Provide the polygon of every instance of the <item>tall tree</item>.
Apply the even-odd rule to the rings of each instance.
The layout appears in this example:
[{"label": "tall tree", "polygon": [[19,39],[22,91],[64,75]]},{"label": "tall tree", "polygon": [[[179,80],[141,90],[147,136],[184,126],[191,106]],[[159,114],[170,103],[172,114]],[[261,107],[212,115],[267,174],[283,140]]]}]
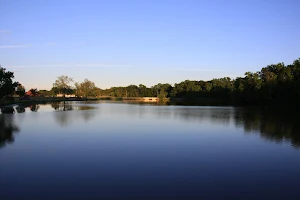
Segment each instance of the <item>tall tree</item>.
[{"label": "tall tree", "polygon": [[15,90],[15,89],[18,85],[18,82],[14,82],[12,79],[14,78],[14,73],[9,71],[6,71],[6,69],[0,66],[0,99],[2,98],[6,98],[10,97],[14,94]]},{"label": "tall tree", "polygon": [[152,88],[154,96],[159,96],[162,90],[162,94],[166,97],[168,97],[171,92],[172,88],[173,87],[169,84],[167,83],[161,84],[163,83],[158,83],[158,84],[153,86]]},{"label": "tall tree", "polygon": [[65,95],[69,89],[72,89],[72,86],[70,85],[73,81],[73,79],[67,76],[62,75],[60,76],[59,76],[53,85],[53,87],[57,88],[57,89],[65,98]]},{"label": "tall tree", "polygon": [[86,79],[81,83],[75,83],[76,91],[77,96],[88,97],[96,97],[97,95],[97,89],[98,89],[95,85],[95,83],[87,79]]}]

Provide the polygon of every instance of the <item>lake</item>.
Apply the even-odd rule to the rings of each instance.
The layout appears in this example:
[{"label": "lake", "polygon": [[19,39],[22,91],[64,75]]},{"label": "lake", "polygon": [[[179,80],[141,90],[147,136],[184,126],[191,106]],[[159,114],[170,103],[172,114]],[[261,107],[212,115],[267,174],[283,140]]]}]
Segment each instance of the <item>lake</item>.
[{"label": "lake", "polygon": [[0,114],[0,199],[154,199],[225,199],[300,199],[300,122],[298,116],[264,111],[252,108],[193,106],[175,106],[144,104],[133,104],[104,101],[91,101],[87,102],[73,102],[20,106],[2,109],[3,113],[15,112],[11,114]]}]

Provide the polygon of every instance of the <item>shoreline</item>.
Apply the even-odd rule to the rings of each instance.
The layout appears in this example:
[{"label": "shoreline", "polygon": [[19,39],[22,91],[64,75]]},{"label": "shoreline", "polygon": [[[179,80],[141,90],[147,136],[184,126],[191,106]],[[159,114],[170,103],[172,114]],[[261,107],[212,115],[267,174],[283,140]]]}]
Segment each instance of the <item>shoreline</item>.
[{"label": "shoreline", "polygon": [[14,105],[31,104],[42,104],[54,102],[71,101],[86,101],[91,100],[91,99],[67,98],[66,99],[58,97],[53,97],[55,98],[50,97],[47,97],[43,98],[39,98],[27,100],[21,100],[17,99],[10,101],[6,101],[0,102],[0,107],[6,107]]},{"label": "shoreline", "polygon": [[[193,98],[189,99],[185,98],[164,98],[163,100],[153,101],[144,101],[145,98],[141,97],[110,97],[105,96],[97,98],[79,98],[73,97],[69,98],[57,97],[38,97],[33,99],[27,100],[22,100],[16,99],[9,101],[0,101],[0,108],[10,107],[16,105],[40,104],[45,104],[55,102],[61,102],[66,101],[64,102],[79,101],[106,101],[130,103],[150,104],[178,106],[228,106],[248,108],[257,108],[269,110],[270,109],[276,109],[280,110],[285,109],[293,108],[294,111],[298,111],[300,109],[299,106],[293,104],[285,105],[271,104],[271,105],[239,104],[234,103],[227,100],[222,99],[200,98]],[[145,97],[148,98],[150,97]]]}]

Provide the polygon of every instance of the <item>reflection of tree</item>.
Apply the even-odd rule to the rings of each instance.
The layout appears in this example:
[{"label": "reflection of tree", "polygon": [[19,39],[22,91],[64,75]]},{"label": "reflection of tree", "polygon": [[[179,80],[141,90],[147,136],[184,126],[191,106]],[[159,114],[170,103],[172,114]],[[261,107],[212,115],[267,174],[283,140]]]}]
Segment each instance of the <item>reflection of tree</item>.
[{"label": "reflection of tree", "polygon": [[59,108],[59,104],[61,103],[57,102],[53,102],[52,104],[51,102],[51,106],[56,112]]},{"label": "reflection of tree", "polygon": [[285,112],[270,112],[270,111],[248,108],[212,107],[179,107],[172,112],[166,107],[163,107],[155,112],[159,117],[168,118],[173,116],[174,117],[181,120],[192,121],[196,121],[203,122],[208,121],[214,124],[218,124],[229,125],[233,119],[235,126],[243,128],[245,132],[250,134],[257,133],[264,139],[269,141],[280,142],[287,142],[291,143],[295,147],[300,147],[300,128],[299,117],[293,114]]},{"label": "reflection of tree", "polygon": [[6,114],[13,114],[15,111],[13,107],[9,106],[10,107],[5,107],[1,108],[1,113]]},{"label": "reflection of tree", "polygon": [[242,110],[236,110],[235,115],[235,121],[237,126],[243,126],[245,131],[248,132],[252,131],[259,132],[262,138],[264,138],[270,141],[281,142],[286,141],[290,141],[294,147],[300,147],[300,125],[297,117],[292,114],[288,113],[278,113],[262,111],[255,111],[247,109]]},{"label": "reflection of tree", "polygon": [[28,108],[33,112],[37,112],[39,110],[40,106],[39,104],[21,104],[23,105],[19,105],[16,107],[17,113],[23,113],[27,110],[24,109]]},{"label": "reflection of tree", "polygon": [[55,119],[60,126],[66,126],[71,123],[72,119],[72,115],[71,117],[70,113],[64,112],[58,112],[60,113],[55,113]]},{"label": "reflection of tree", "polygon": [[13,123],[13,115],[0,115],[0,148],[4,146],[5,146],[6,143],[12,143],[14,140],[14,132],[18,132],[19,130],[19,128],[15,125]]},{"label": "reflection of tree", "polygon": [[25,111],[25,109],[26,107],[20,105],[16,107],[17,113],[24,113]]},{"label": "reflection of tree", "polygon": [[88,121],[94,117],[94,112],[90,112],[89,110],[93,110],[94,108],[95,107],[87,106],[80,106],[79,105],[78,110],[82,111],[81,113],[81,117],[82,117],[84,121]]},{"label": "reflection of tree", "polygon": [[[61,113],[56,113],[55,116],[56,121],[62,126],[67,126],[71,121],[70,116],[69,114],[64,112],[59,112]],[[53,102],[52,104],[51,102],[51,107],[54,108],[55,111],[69,111],[73,110],[73,108],[72,104],[64,102]]]},{"label": "reflection of tree", "polygon": [[68,111],[73,110],[73,105],[69,103],[66,104],[65,102],[53,102],[52,104],[51,102],[51,107],[54,108],[55,111]]},{"label": "reflection of tree", "polygon": [[33,104],[29,106],[30,110],[33,112],[37,112],[40,107],[38,104]]},{"label": "reflection of tree", "polygon": [[81,116],[83,119],[83,120],[87,122],[88,121],[94,117],[94,114],[91,112],[85,111],[87,112],[81,112]]},{"label": "reflection of tree", "polygon": [[207,120],[215,124],[221,124],[228,125],[232,116],[232,109],[221,108],[217,109],[212,107],[203,107],[199,108],[189,107],[181,107],[183,108],[178,108],[174,114],[175,117],[181,119],[188,121],[205,121]]},{"label": "reflection of tree", "polygon": [[[91,106],[77,105],[74,106],[74,104],[63,102],[53,102],[55,103],[51,103],[51,107],[54,108],[55,111],[63,111],[61,112],[55,114],[55,119],[58,123],[58,124],[62,126],[66,126],[72,122],[74,116],[79,115],[86,121],[90,120],[94,115],[94,113],[87,110],[95,109],[95,108]],[[73,113],[65,112],[64,111],[73,111],[75,110],[82,111],[80,112]]]}]

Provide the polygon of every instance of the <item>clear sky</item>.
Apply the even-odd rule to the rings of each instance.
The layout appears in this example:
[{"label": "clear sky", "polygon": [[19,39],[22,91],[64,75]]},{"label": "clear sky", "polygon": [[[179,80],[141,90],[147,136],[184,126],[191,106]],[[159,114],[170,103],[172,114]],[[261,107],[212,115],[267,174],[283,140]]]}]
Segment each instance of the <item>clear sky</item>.
[{"label": "clear sky", "polygon": [[0,65],[10,71],[14,71],[16,80],[23,84],[26,88],[51,89],[53,83],[58,76],[65,75],[72,77],[77,81],[82,81],[86,78],[95,82],[97,86],[103,89],[113,86],[125,86],[131,84],[151,86],[159,82],[171,84],[185,80],[209,80],[213,78],[242,76],[246,71],[257,71],[269,64],[281,62],[288,64],[300,57],[300,0],[294,0],[121,0],[4,0],[0,0]]}]

